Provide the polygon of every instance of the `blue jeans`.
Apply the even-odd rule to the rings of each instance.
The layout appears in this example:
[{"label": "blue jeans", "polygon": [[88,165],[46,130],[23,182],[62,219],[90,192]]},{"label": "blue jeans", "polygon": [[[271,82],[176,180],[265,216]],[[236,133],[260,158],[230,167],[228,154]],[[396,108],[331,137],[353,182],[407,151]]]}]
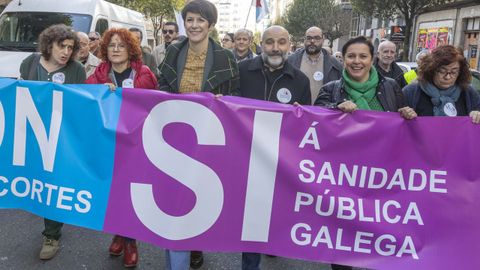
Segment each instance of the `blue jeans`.
[{"label": "blue jeans", "polygon": [[242,254],[242,270],[260,270],[261,253],[249,253],[245,252],[243,253]]},{"label": "blue jeans", "polygon": [[190,266],[190,251],[182,251],[170,250],[166,249],[165,251],[166,259],[166,270],[189,270]]}]

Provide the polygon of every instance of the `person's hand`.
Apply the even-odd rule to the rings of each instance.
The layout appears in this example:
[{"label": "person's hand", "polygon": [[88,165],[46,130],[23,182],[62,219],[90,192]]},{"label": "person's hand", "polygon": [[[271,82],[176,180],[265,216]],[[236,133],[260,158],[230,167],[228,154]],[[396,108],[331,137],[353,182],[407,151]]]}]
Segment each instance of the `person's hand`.
[{"label": "person's hand", "polygon": [[215,98],[219,98],[223,97],[223,94],[215,94]]},{"label": "person's hand", "polygon": [[471,117],[472,123],[477,124],[479,124],[480,122],[480,111],[471,111],[469,115]]},{"label": "person's hand", "polygon": [[103,84],[108,86],[110,91],[112,92],[116,90],[116,86],[112,83],[107,83]]},{"label": "person's hand", "polygon": [[410,120],[415,118],[417,117],[417,113],[411,108],[407,106],[406,107],[400,108],[398,111],[404,119]]},{"label": "person's hand", "polygon": [[353,102],[349,100],[348,100],[344,102],[343,102],[338,105],[337,104],[337,108],[346,113],[350,113],[358,109],[358,106]]},{"label": "person's hand", "polygon": [[302,106],[296,101],[292,104],[295,106]]}]

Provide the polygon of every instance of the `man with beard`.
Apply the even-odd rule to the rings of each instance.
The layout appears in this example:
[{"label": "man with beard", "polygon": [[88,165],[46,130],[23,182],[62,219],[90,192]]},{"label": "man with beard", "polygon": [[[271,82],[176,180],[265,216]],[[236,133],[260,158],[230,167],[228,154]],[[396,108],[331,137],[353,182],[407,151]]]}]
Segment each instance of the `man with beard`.
[{"label": "man with beard", "polygon": [[305,34],[304,43],[305,48],[298,50],[288,58],[288,62],[292,64],[295,67],[301,70],[308,78],[310,82],[311,96],[312,103],[315,100],[319,93],[321,87],[328,82],[340,79],[343,69],[341,64],[322,47],[324,39],[322,30],[318,27],[315,26],[308,29]]},{"label": "man with beard", "polygon": [[233,52],[236,62],[238,63],[245,60],[253,58],[255,55],[250,48],[252,44],[252,42],[253,36],[251,36],[249,31],[245,29],[240,29],[235,32],[234,37],[234,47]]},{"label": "man with beard", "polygon": [[284,27],[274,25],[266,29],[263,35],[261,44],[262,50],[261,57],[256,57],[239,63],[240,79],[240,96],[250,98],[277,102],[287,104],[297,103],[307,105],[311,105],[311,97],[309,81],[307,77],[300,71],[287,62],[288,54],[290,48],[289,33]]},{"label": "man with beard", "polygon": [[157,65],[160,65],[165,57],[166,51],[168,46],[176,41],[179,35],[179,28],[176,22],[166,22],[163,27],[162,32],[163,39],[163,43],[161,43],[155,47],[152,53],[155,58]]},{"label": "man with beard", "polygon": [[387,40],[380,43],[378,49],[376,57],[374,61],[374,65],[377,70],[382,76],[391,78],[395,80],[402,90],[407,84],[407,83],[404,77],[403,70],[395,63],[396,47],[395,43]]},{"label": "man with beard", "polygon": [[[239,63],[240,81],[239,95],[243,97],[289,104],[297,103],[305,105],[311,105],[311,96],[309,82],[308,78],[300,71],[287,62],[288,54],[290,49],[289,32],[283,27],[274,25],[266,29],[263,34],[261,44],[262,50],[261,57],[256,57],[243,61]],[[259,253],[242,253],[242,270],[259,270],[261,257]]]}]

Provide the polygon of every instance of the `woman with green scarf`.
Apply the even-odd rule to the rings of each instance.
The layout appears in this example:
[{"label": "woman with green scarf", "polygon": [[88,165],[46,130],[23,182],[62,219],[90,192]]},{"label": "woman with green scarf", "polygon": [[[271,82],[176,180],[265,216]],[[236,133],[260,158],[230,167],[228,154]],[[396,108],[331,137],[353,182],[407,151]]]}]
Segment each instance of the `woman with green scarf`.
[{"label": "woman with green scarf", "polygon": [[373,65],[373,45],[364,36],[360,36],[347,41],[342,50],[344,68],[341,80],[331,82],[323,86],[315,102],[316,105],[332,108],[337,108],[345,112],[350,113],[357,109],[368,110],[398,112],[405,118],[409,120],[417,116],[414,110],[406,106],[401,90],[395,80],[381,76],[376,70]]}]

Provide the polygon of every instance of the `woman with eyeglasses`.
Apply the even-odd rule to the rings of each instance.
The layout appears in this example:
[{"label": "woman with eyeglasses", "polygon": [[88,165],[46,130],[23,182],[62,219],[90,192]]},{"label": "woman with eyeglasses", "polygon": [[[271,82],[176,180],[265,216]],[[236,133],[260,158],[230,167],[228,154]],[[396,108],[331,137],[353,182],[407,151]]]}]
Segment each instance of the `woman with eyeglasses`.
[{"label": "woman with eyeglasses", "polygon": [[118,29],[112,28],[105,32],[100,47],[100,57],[103,61],[96,69],[94,73],[87,79],[86,83],[93,84],[107,84],[114,91],[116,87],[129,88],[157,89],[157,81],[154,75],[149,68],[142,63],[142,52],[137,40],[129,30],[125,29]]},{"label": "woman with eyeglasses", "polygon": [[232,33],[226,33],[221,41],[221,44],[224,49],[227,49],[232,50],[234,47],[234,34]]},{"label": "woman with eyeglasses", "polygon": [[[100,56],[103,61],[96,69],[94,73],[86,80],[86,84],[107,84],[112,91],[119,87],[130,88],[156,89],[157,81],[155,76],[147,66],[142,64],[142,53],[138,41],[131,32],[126,29],[118,29],[112,28],[105,32],[100,47]],[[135,267],[138,262],[138,253],[135,239],[115,235],[109,248],[109,253],[113,256],[120,256],[123,252],[123,263],[125,267]]]},{"label": "woman with eyeglasses", "polygon": [[419,116],[470,116],[474,124],[480,123],[480,95],[473,88],[470,84],[471,79],[471,75],[469,71],[469,66],[461,50],[451,45],[445,45],[436,48],[431,53],[423,57],[418,69],[418,81],[406,86],[403,90],[408,105],[414,109]]}]

